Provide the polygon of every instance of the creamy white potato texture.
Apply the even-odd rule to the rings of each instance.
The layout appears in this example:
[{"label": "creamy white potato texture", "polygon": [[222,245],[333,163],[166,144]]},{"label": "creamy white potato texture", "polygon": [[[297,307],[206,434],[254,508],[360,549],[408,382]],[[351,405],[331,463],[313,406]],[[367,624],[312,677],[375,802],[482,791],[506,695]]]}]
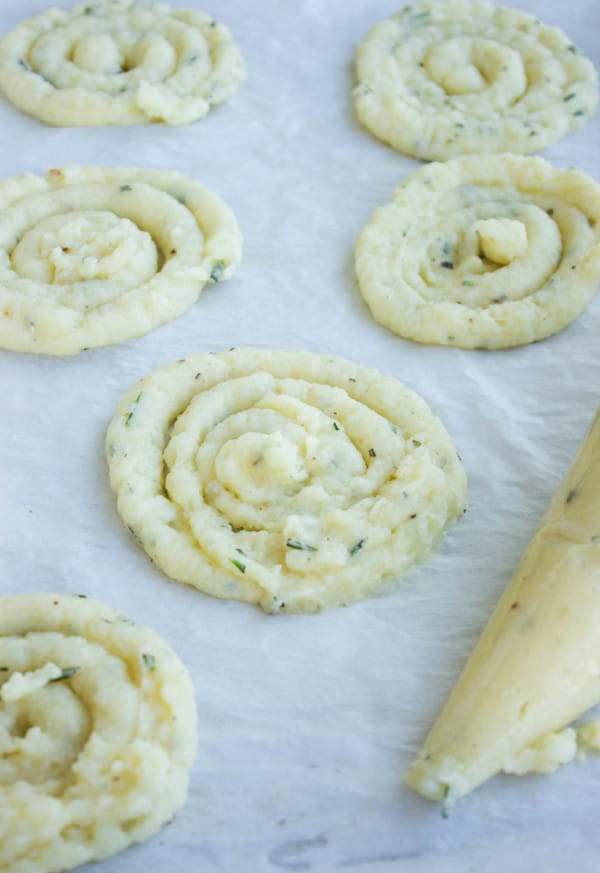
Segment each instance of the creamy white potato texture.
[{"label": "creamy white potato texture", "polygon": [[426,554],[447,527],[465,508],[466,477],[449,436],[421,398],[398,381],[344,360],[299,351],[244,349],[190,356],[158,369],[131,389],[120,404],[107,432],[106,445],[111,481],[123,520],[158,566],[172,578],[195,586],[210,595],[258,603],[267,612],[313,612],[329,606],[345,605],[376,590]]},{"label": "creamy white potato texture", "polygon": [[376,320],[401,336],[424,343],[492,349],[516,346],[540,340],[562,330],[581,313],[600,281],[600,184],[576,169],[557,170],[541,158],[508,154],[467,156],[425,166],[411,175],[395,190],[391,203],[377,210],[357,241],[355,258],[359,287]]},{"label": "creamy white potato texture", "polygon": [[426,160],[441,160],[466,153],[502,151],[529,153],[543,149],[584,124],[596,107],[598,98],[597,74],[591,61],[584,57],[560,29],[547,26],[525,12],[493,5],[485,0],[436,0],[408,5],[390,19],[375,25],[358,49],[356,58],[357,84],[354,90],[354,103],[359,120],[380,139],[404,153]]},{"label": "creamy white potato texture", "polygon": [[600,749],[600,726],[596,721],[575,727],[571,724],[600,700],[600,417],[599,413],[568,473],[561,484],[445,706],[406,778],[409,785],[426,797],[450,804],[498,772],[521,774],[529,772],[550,773],[573,758],[581,748]]},{"label": "creamy white potato texture", "polygon": [[165,3],[137,3],[132,0],[94,0],[74,7],[70,10],[54,8],[24,21],[6,35],[0,43],[0,88],[6,97],[21,110],[49,124],[60,126],[73,126],[163,122],[169,124],[190,123],[205,116],[211,107],[224,102],[237,88],[245,74],[243,60],[227,29],[203,12],[189,9],[172,9]]},{"label": "creamy white potato texture", "polygon": [[172,649],[153,630],[137,626],[122,614],[102,604],[79,596],[52,594],[0,596],[0,870],[10,873],[52,873],[110,856],[133,843],[147,839],[168,822],[184,802],[197,742],[196,711],[193,688],[187,671]]},{"label": "creamy white potato texture", "polygon": [[111,344],[144,334],[188,310],[206,285],[231,277],[241,257],[242,237],[233,212],[213,193],[176,172],[132,168],[68,167],[50,169],[43,178],[30,174],[0,181],[0,347],[15,351],[62,355],[74,354],[91,347]]}]

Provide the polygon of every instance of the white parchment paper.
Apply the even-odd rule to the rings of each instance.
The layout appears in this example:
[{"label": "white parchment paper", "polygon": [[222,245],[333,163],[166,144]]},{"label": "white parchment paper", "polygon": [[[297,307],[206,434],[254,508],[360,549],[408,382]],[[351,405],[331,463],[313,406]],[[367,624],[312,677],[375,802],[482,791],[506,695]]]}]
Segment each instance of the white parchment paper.
[{"label": "white parchment paper", "polygon": [[[199,708],[200,740],[188,804],[156,838],[94,867],[99,873],[317,871],[464,873],[598,871],[600,759],[571,764],[551,777],[496,778],[459,803],[449,818],[401,785],[402,774],[440,707],[592,420],[600,395],[600,293],[573,326],[543,343],[498,353],[423,347],[402,340],[374,323],[356,288],[352,266],[354,239],[375,208],[388,200],[394,188],[418,163],[391,151],[359,126],[351,108],[353,53],[369,26],[397,10],[392,0],[185,0],[227,23],[244,52],[249,76],[234,99],[190,127],[50,129],[0,101],[0,172],[3,177],[69,163],[133,164],[176,169],[215,189],[235,210],[246,238],[244,259],[235,279],[206,291],[188,314],[139,340],[61,360],[0,352],[0,592],[77,591],[101,599],[160,632],[176,649],[193,674]],[[427,564],[411,572],[393,594],[319,616],[268,616],[241,603],[217,601],[166,579],[131,538],[116,514],[103,455],[103,436],[116,404],[129,384],[152,369],[184,354],[244,345],[293,347],[344,356],[399,378],[421,393],[445,423],[461,453],[470,481],[470,509]],[[564,29],[600,68],[600,5],[597,0],[521,0],[521,7]],[[599,114],[587,126],[544,154],[558,166],[576,165],[600,180]],[[0,32],[46,7],[44,0],[0,1]]]}]

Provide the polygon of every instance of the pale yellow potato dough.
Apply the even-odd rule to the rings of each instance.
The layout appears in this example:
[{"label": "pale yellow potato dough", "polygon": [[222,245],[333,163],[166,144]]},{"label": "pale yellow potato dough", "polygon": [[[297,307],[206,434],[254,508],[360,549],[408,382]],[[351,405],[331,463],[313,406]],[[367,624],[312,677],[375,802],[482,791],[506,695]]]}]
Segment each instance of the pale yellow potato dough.
[{"label": "pale yellow potato dough", "polygon": [[49,124],[60,126],[126,124],[146,122],[188,123],[204,117],[211,107],[224,102],[237,88],[245,73],[242,57],[228,30],[205,13],[190,9],[172,9],[164,3],[136,3],[131,0],[90,0],[69,10],[53,8],[24,21],[7,34],[0,43],[0,88],[8,99],[21,110]]},{"label": "pale yellow potato dough", "polygon": [[29,174],[0,181],[0,347],[14,351],[66,355],[140,336],[182,314],[194,303],[205,286],[231,277],[241,257],[242,237],[234,214],[217,196],[199,184],[173,171],[71,166],[51,169],[44,178]]},{"label": "pale yellow potato dough", "polygon": [[411,175],[395,190],[391,203],[377,210],[357,241],[355,259],[359,287],[376,320],[401,336],[423,343],[494,349],[515,346],[540,340],[563,329],[578,316],[594,293],[600,278],[600,185],[578,169],[557,170],[541,158],[488,154],[453,159],[447,162],[428,164]]},{"label": "pale yellow potato dough", "polygon": [[109,856],[156,833],[184,803],[197,742],[196,711],[193,688],[186,669],[170,647],[151,629],[136,626],[129,618],[102,604],[76,595],[44,594],[0,596],[0,870],[9,873],[54,873]]},{"label": "pale yellow potato dough", "polygon": [[437,0],[404,6],[395,16],[374,26],[356,52],[357,85],[354,90],[354,103],[359,120],[379,138],[401,152],[426,160],[441,160],[466,153],[504,151],[528,154],[545,148],[584,124],[596,107],[598,98],[597,74],[591,61],[584,57],[561,30],[546,25],[525,12],[493,5],[485,0]]},{"label": "pale yellow potato dough", "polygon": [[111,481],[122,519],[156,564],[171,578],[194,586],[211,595],[259,604],[267,612],[314,612],[326,607],[344,605],[376,591],[426,554],[447,527],[465,508],[466,477],[449,436],[421,398],[401,383],[378,372],[338,358],[290,350],[244,349],[190,356],[158,369],[127,391],[107,431],[106,446]]}]

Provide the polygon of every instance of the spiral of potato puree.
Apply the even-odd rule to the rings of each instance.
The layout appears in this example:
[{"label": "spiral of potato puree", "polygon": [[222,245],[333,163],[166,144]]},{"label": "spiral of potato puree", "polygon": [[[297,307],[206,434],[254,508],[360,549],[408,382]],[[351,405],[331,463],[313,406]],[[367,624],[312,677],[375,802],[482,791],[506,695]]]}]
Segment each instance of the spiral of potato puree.
[{"label": "spiral of potato puree", "polygon": [[468,153],[509,151],[526,154],[542,150],[584,124],[595,110],[598,99],[597,75],[594,66],[560,29],[546,25],[523,11],[493,5],[485,0],[428,0],[408,5],[391,18],[375,25],[359,46],[356,58],[357,84],[354,90],[354,102],[359,119],[372,133],[401,152],[426,160],[441,160]]},{"label": "spiral of potato puree", "polygon": [[391,203],[377,210],[357,241],[355,260],[360,289],[376,320],[402,336],[419,342],[473,348],[503,348],[538,341],[563,329],[579,315],[595,291],[600,277],[600,184],[576,169],[557,170],[541,158],[503,154],[470,156],[427,165],[410,175],[395,191]]},{"label": "spiral of potato puree", "polygon": [[196,713],[193,689],[187,671],[172,649],[152,630],[138,626],[116,610],[81,596],[50,594],[0,596],[0,869],[16,873],[52,873],[111,855],[154,834],[184,803],[196,745]]},{"label": "spiral of potato puree", "polygon": [[0,41],[0,89],[19,109],[49,124],[60,126],[102,125],[153,122],[179,124],[192,122],[205,116],[211,107],[224,102],[235,92],[245,73],[242,57],[228,30],[205,13],[190,9],[172,9],[164,3],[137,3],[132,0],[90,0],[69,10],[52,8],[17,25]]},{"label": "spiral of potato puree", "polygon": [[191,355],[157,370],[131,388],[119,406],[109,428],[106,443],[111,482],[123,520],[158,566],[171,577],[215,596],[258,603],[266,612],[310,611],[351,602],[374,591],[425,555],[449,524],[464,510],[465,476],[449,436],[421,398],[398,381],[342,359],[291,350],[239,349],[215,354]]},{"label": "spiral of potato puree", "polygon": [[182,314],[194,303],[205,286],[231,277],[241,256],[242,236],[233,213],[218,197],[198,183],[172,171],[142,169],[68,166],[49,170],[44,178],[30,174],[0,181],[0,347],[16,351],[65,355],[139,336]]}]

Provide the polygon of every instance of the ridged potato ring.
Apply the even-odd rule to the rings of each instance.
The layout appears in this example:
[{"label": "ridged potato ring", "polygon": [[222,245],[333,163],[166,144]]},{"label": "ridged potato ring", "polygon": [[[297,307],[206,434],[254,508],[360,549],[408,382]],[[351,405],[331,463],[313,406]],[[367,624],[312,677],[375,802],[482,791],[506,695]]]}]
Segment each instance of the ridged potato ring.
[{"label": "ridged potato ring", "polygon": [[448,434],[419,396],[395,379],[338,358],[290,350],[239,349],[215,354],[192,355],[158,369],[129,389],[109,426],[106,442],[110,479],[123,521],[158,566],[172,579],[192,585],[211,595],[259,604],[266,612],[315,612],[325,607],[345,605],[375,591],[426,554],[447,527],[465,509],[465,475]]},{"label": "ridged potato ring", "polygon": [[0,181],[0,347],[14,351],[66,355],[140,336],[182,314],[194,303],[206,285],[231,277],[241,256],[242,236],[233,213],[217,196],[199,184],[172,171],[72,166],[51,169],[44,178],[30,174]]},{"label": "ridged potato ring", "polygon": [[565,328],[578,316],[592,296],[600,280],[600,185],[577,169],[556,169],[541,158],[506,154],[470,156],[426,165],[408,177],[395,191],[391,203],[377,210],[359,237],[354,256],[359,287],[376,320],[403,337],[425,343],[489,349],[507,348],[540,340]]},{"label": "ridged potato ring", "polygon": [[113,855],[133,843],[148,839],[170,820],[186,799],[189,772],[196,750],[196,711],[193,688],[187,671],[172,649],[152,630],[138,626],[116,610],[78,595],[45,594],[0,596],[0,869],[12,873],[53,873]]},{"label": "ridged potato ring", "polygon": [[364,126],[396,150],[426,160],[442,160],[467,153],[511,151],[525,154],[540,151],[584,124],[597,106],[598,86],[596,69],[560,29],[546,25],[525,12],[493,5],[485,0],[447,0],[443,2],[427,1],[406,6],[393,17],[374,26],[356,52],[357,80],[353,98],[357,114]]},{"label": "ridged potato ring", "polygon": [[165,3],[137,3],[132,0],[91,0],[67,10],[52,8],[17,25],[0,41],[0,87],[7,99],[24,112],[52,126],[77,126],[163,122],[169,124],[190,123],[205,116],[211,107],[224,102],[237,88],[245,73],[242,57],[228,30],[205,13],[189,9],[170,9]]}]

